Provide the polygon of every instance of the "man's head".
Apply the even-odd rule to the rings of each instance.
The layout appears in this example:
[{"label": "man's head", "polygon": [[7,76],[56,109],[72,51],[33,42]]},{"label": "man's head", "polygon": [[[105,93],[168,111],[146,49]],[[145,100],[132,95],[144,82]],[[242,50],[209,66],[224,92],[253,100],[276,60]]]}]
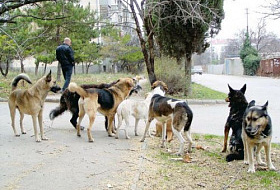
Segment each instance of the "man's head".
[{"label": "man's head", "polygon": [[71,44],[71,39],[67,37],[64,39],[64,43],[70,46]]}]

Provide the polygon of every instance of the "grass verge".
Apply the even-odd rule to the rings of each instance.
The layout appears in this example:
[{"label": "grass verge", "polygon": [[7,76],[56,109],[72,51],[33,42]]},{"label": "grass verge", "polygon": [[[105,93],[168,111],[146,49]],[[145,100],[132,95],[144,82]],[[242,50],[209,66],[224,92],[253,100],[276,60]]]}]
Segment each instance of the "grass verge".
[{"label": "grass verge", "polygon": [[[222,148],[223,138],[220,136],[204,134],[192,134],[196,146],[192,148],[192,151],[189,155],[192,161],[188,162],[184,162],[177,156],[171,154],[177,151],[179,147],[178,141],[176,138],[169,144],[167,149],[159,148],[160,139],[156,138],[151,139],[147,142],[149,147],[146,154],[145,171],[141,174],[140,186],[146,187],[142,189],[152,189],[160,184],[161,189],[213,189],[268,189],[270,190],[279,189],[280,185],[280,175],[279,171],[269,171],[264,167],[256,166],[256,173],[247,173],[248,165],[243,164],[243,160],[230,162],[229,163],[225,161],[226,153],[221,153]],[[275,167],[278,169],[280,168],[279,157],[280,159],[280,147],[274,143],[272,146],[272,161]],[[265,160],[264,150],[261,157]]]},{"label": "grass verge", "polygon": [[[102,73],[100,74],[73,74],[72,77],[71,81],[76,83],[79,84],[94,84],[107,83],[112,82],[122,77],[133,77],[133,75],[131,74],[120,73],[114,74]],[[226,95],[225,93],[222,93],[203,86],[195,83],[192,83],[193,94],[187,98],[188,99],[225,99]],[[1,77],[0,84],[0,97],[2,98],[6,98],[10,95],[11,89],[10,85],[12,80],[18,73],[16,73],[10,72],[7,78]],[[36,76],[33,74],[28,74],[30,77],[32,81],[36,81],[42,76]],[[144,91],[145,92],[146,92],[150,91],[150,87],[149,83],[145,83],[143,87]],[[61,81],[56,83],[61,86],[63,85],[64,81],[63,77],[61,77]],[[186,98],[186,97],[178,95],[174,96],[176,97],[184,99]],[[23,87],[21,85],[21,88],[25,88],[29,86],[27,85]],[[56,74],[54,77],[56,78]]]}]

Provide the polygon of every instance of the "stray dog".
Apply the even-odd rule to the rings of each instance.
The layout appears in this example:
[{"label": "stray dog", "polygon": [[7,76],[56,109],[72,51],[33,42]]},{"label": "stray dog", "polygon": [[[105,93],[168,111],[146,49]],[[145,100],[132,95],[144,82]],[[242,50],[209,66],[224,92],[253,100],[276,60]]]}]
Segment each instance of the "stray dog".
[{"label": "stray dog", "polygon": [[[190,128],[193,118],[193,114],[186,101],[179,100],[171,98],[165,97],[164,96],[165,93],[161,85],[157,85],[153,90],[153,96],[149,108],[148,120],[146,126],[144,134],[140,142],[144,142],[147,132],[149,129],[150,124],[154,118],[163,123],[162,138],[162,142],[161,147],[166,147],[166,122],[171,119],[172,121],[172,130],[174,134],[179,138],[180,144],[179,150],[177,153],[178,155],[182,155],[184,151],[184,144],[185,140],[182,135],[181,131],[184,129],[186,136],[189,141],[188,151],[191,151],[191,147],[193,143],[190,132]],[[162,81],[157,81],[154,83],[158,83]]]},{"label": "stray dog", "polygon": [[[171,142],[173,139],[172,124],[172,120],[170,119],[166,121],[166,130],[167,142]],[[156,132],[155,136],[157,137],[161,137],[162,135],[162,133],[163,123],[158,121],[156,123]]]},{"label": "stray dog", "polygon": [[[148,117],[148,111],[152,96],[154,95],[152,94],[154,93],[150,92],[149,93],[148,92],[144,101],[143,101],[128,99],[124,100],[118,107],[117,109],[118,123],[116,134],[116,139],[120,138],[119,137],[119,131],[122,124],[122,121],[125,120],[126,127],[124,129],[126,138],[128,139],[130,138],[128,135],[126,128],[130,126],[129,119],[130,115],[132,115],[135,119],[135,136],[138,136],[138,124],[140,119],[143,119],[145,122],[146,124]],[[150,130],[149,132],[149,136],[151,137]],[[166,87],[165,91],[167,91],[167,86],[164,87]]]},{"label": "stray dog", "polygon": [[[60,103],[59,106],[52,110],[49,114],[49,118],[52,120],[64,113],[67,109],[68,110],[72,113],[72,118],[71,116],[70,122],[76,130],[77,121],[79,113],[79,109],[78,102],[80,98],[79,94],[74,92],[70,92],[67,88],[62,94],[60,99]],[[118,82],[116,81],[115,81],[111,83],[91,84],[85,84],[81,85],[82,88],[87,89],[93,88],[100,89],[107,89],[116,84]],[[130,96],[133,93],[138,93],[141,87],[141,86],[137,84],[135,88],[130,92]],[[107,132],[108,130],[108,120],[106,116],[105,117],[105,128]],[[81,126],[82,131],[85,128]]]},{"label": "stray dog", "polygon": [[[59,106],[54,109],[50,112],[49,116],[51,120],[55,119],[55,118],[63,113],[67,110],[69,110],[72,114],[70,121],[74,128],[76,128],[78,115],[79,115],[79,109],[78,102],[80,98],[80,96],[78,93],[70,92],[67,88],[62,94],[61,99],[60,97],[60,102]],[[82,88],[87,89],[93,88],[100,89],[105,89],[109,88],[117,83],[117,81],[115,81],[113,82],[108,84],[104,83],[100,84],[89,84],[81,85]],[[105,117],[105,127],[106,131],[107,129],[108,122],[107,117]]]},{"label": "stray dog", "polygon": [[[256,145],[256,160],[259,165],[267,165],[268,169],[272,170],[276,170],[272,163],[270,150],[271,150],[272,126],[271,119],[267,111],[268,101],[262,106],[256,106],[254,100],[249,103],[249,104],[245,112],[242,127],[242,137],[244,144],[244,163],[247,164],[249,163],[249,167],[248,172],[253,173],[255,172],[255,168],[253,159],[254,155],[254,148]],[[261,160],[260,151],[263,146],[265,148],[266,158],[266,164]]]},{"label": "stray dog", "polygon": [[118,106],[122,101],[128,97],[132,90],[136,87],[135,80],[131,78],[120,78],[114,85],[107,89],[99,89],[93,88],[85,89],[75,83],[70,83],[68,88],[70,92],[76,92],[81,96],[78,103],[79,107],[79,119],[77,125],[77,135],[80,136],[80,125],[86,113],[89,117],[89,125],[87,129],[88,138],[89,142],[93,142],[95,140],[92,138],[91,129],[93,124],[97,113],[97,111],[104,115],[108,117],[108,136],[112,137],[114,132],[113,126],[113,122],[116,111]]},{"label": "stray dog", "polygon": [[227,148],[227,144],[228,136],[230,129],[232,129],[232,134],[230,140],[230,152],[226,157],[226,161],[241,160],[244,158],[244,149],[242,139],[241,137],[242,127],[243,116],[245,111],[248,104],[248,103],[245,97],[246,85],[245,83],[244,85],[240,90],[236,90],[232,89],[228,84],[229,91],[228,96],[224,101],[229,102],[230,111],[225,125],[224,134],[224,146],[222,152],[226,152]]},{"label": "stray dog", "polygon": [[[12,93],[10,94],[8,102],[9,106],[12,124],[12,127],[14,131],[15,136],[21,136],[17,132],[15,126],[15,117],[16,109],[18,109],[20,113],[20,126],[22,134],[27,134],[23,127],[23,122],[24,114],[30,115],[32,116],[35,138],[36,142],[40,142],[42,140],[47,140],[44,134],[42,120],[44,105],[45,100],[47,95],[50,90],[54,92],[61,90],[61,89],[51,77],[51,70],[49,74],[43,77],[36,82],[33,86],[26,90],[22,89],[16,89],[18,82],[22,79],[26,81],[31,84],[30,78],[25,74],[20,74],[13,79],[12,84]],[[39,123],[41,139],[39,137],[37,130],[37,117]]]}]

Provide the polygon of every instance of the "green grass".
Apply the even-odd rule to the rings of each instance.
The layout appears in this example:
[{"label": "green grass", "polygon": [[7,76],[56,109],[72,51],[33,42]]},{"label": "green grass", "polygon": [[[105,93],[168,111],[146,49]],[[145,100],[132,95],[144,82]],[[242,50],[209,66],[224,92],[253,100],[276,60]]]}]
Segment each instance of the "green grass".
[{"label": "green grass", "polygon": [[280,144],[278,143],[272,143],[271,146],[273,148],[280,149]]},{"label": "green grass", "polygon": [[261,184],[267,187],[271,186],[272,184],[273,186],[273,183],[278,181],[279,183],[280,179],[280,173],[273,171],[258,171],[254,174],[257,176],[261,178],[260,181]]},{"label": "green grass", "polygon": [[213,90],[207,87],[200,85],[201,84],[192,83],[192,95],[189,96],[188,99],[225,99],[227,96],[227,94]]},{"label": "green grass", "polygon": [[205,134],[204,137],[205,140],[210,140],[218,138],[219,139],[223,138],[223,137],[216,135],[209,134]]},{"label": "green grass", "polygon": [[[120,78],[123,77],[132,77],[135,75],[123,73],[111,74],[106,73],[102,73],[100,74],[73,74],[72,77],[71,81],[76,83],[79,84],[92,84],[109,83],[115,81]],[[187,98],[188,99],[224,99],[227,95],[224,93],[219,92],[203,86],[195,83],[192,83],[192,90],[193,94]],[[10,72],[7,77],[7,78],[0,76],[0,97],[5,98],[7,98],[10,93],[11,88],[10,84],[12,80],[18,73],[12,72]],[[150,91],[150,86],[149,82],[142,86],[143,90],[145,93]],[[38,80],[41,76],[36,76],[32,73],[28,73],[28,74],[33,82],[34,81]],[[62,86],[64,82],[63,76],[61,76],[61,81],[56,83],[59,85]],[[187,97],[180,96],[181,97],[176,96],[174,96],[182,99],[186,99]],[[52,76],[56,78],[56,74]]]}]

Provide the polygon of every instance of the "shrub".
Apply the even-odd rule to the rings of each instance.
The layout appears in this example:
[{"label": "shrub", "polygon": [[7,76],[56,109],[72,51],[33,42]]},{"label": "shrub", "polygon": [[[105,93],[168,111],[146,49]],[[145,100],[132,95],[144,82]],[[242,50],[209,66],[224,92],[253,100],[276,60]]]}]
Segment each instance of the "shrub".
[{"label": "shrub", "polygon": [[243,74],[247,75],[254,76],[256,73],[259,66],[260,61],[260,57],[258,56],[252,55],[254,54],[250,54],[246,56],[243,63],[244,71],[245,73]]},{"label": "shrub", "polygon": [[244,74],[247,75],[255,75],[259,66],[260,58],[257,51],[251,44],[248,33],[246,33],[246,37],[242,48],[240,52],[240,58],[242,59],[244,70]]},{"label": "shrub", "polygon": [[168,91],[167,93],[172,95],[173,94],[177,94],[183,92],[184,87],[185,83],[184,70],[182,66],[178,65],[175,59],[170,58],[166,57],[161,57],[163,58],[156,58],[155,61],[155,73],[157,77],[157,79],[162,81],[166,83],[168,86]]}]

